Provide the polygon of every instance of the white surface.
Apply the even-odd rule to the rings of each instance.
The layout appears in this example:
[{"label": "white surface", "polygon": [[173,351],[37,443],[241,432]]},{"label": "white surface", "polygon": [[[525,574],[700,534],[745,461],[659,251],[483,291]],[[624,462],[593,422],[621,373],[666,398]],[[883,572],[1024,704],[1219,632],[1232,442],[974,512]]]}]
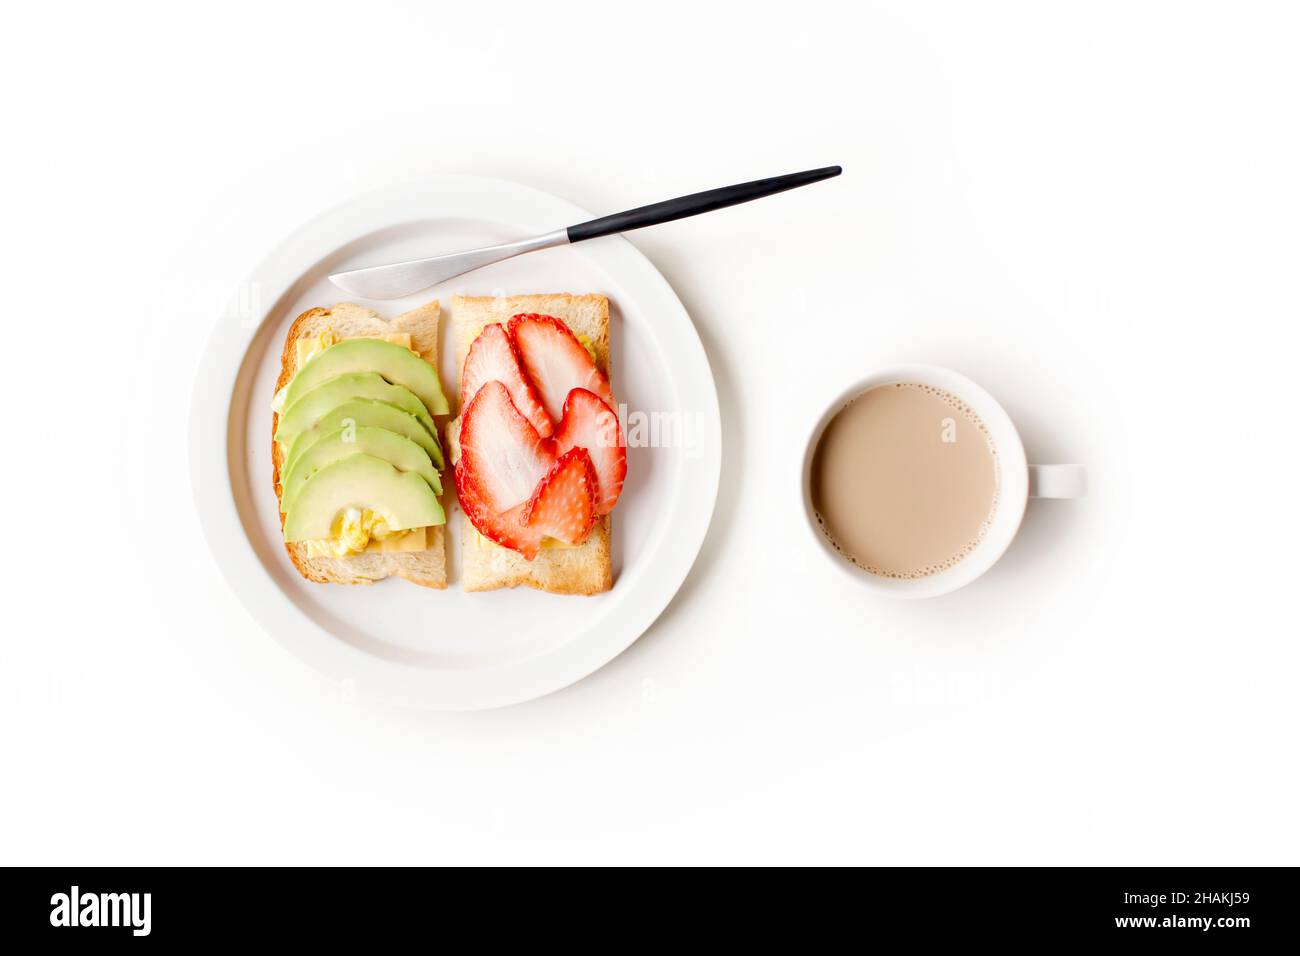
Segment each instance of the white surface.
[{"label": "white surface", "polygon": [[[796,479],[813,547],[827,558],[835,573],[842,573],[871,596],[907,599],[927,599],[943,596],[971,584],[995,565],[1015,539],[1024,518],[1029,492],[1029,469],[1021,437],[1007,412],[982,385],[950,369],[920,363],[874,369],[865,375],[842,385],[838,393],[824,403],[823,411],[803,435],[803,453],[795,459],[799,470]],[[998,501],[978,546],[958,563],[938,573],[921,578],[895,579],[866,574],[843,557],[821,526],[812,502],[811,473],[814,454],[827,425],[849,402],[869,389],[900,382],[931,386],[961,398],[983,424],[996,452]]]},{"label": "white surface", "polygon": [[[1294,383],[1300,295],[1300,135],[1294,120],[1296,14],[1283,5],[1096,4],[805,5],[723,12],[704,5],[505,4],[403,7],[225,5],[200,19],[173,7],[17,10],[0,76],[10,92],[2,238],[10,322],[5,495],[10,511],[0,705],[0,855],[6,862],[467,861],[736,861],[1297,863],[1296,534]],[[569,689],[520,708],[452,716],[392,711],[324,682],[259,630],[237,603],[201,542],[185,471],[186,400],[210,319],[261,255],[304,219],[362,190],[442,170],[521,180],[597,211],[829,162],[845,166],[841,179],[631,237],[675,286],[708,347],[722,402],[724,464],[718,510],[695,572],[655,627],[615,662]],[[1031,460],[1087,462],[1092,486],[1083,502],[1033,502],[1015,546],[981,581],[942,600],[873,601],[811,555],[789,476],[790,440],[817,411],[811,396],[874,367],[910,360],[952,366],[988,387],[1017,419]]]},{"label": "white surface", "polygon": [[[606,294],[610,300],[611,377],[628,437],[628,475],[613,522],[610,548],[616,588],[581,601],[522,588],[490,595],[461,589],[461,512],[447,500],[450,588],[437,594],[395,579],[370,588],[322,587],[301,578],[284,550],[268,439],[269,401],[279,378],[285,339],[294,320],[309,308],[341,300],[327,276],[344,268],[409,259],[430,250],[470,248],[591,218],[593,214],[537,190],[500,180],[444,174],[363,194],[302,225],[258,265],[213,328],[195,381],[189,431],[191,476],[204,536],[225,576],[252,617],[287,648],[359,696],[421,709],[472,710],[522,703],[567,686],[608,662],[645,631],[677,592],[697,556],[712,515],[719,479],[720,420],[714,383],[695,328],[669,286],[642,254],[621,237],[555,249],[493,265],[408,297],[381,303],[358,299],[392,318],[437,298],[443,304],[439,364],[445,390],[454,394],[458,377],[453,296],[573,290]],[[644,421],[651,417],[668,425],[649,435]]]}]

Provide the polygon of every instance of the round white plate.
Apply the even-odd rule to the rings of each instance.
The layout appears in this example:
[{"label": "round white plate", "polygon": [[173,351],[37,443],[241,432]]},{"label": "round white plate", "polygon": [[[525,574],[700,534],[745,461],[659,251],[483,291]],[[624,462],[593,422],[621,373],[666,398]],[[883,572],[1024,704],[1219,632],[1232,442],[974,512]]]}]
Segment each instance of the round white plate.
[{"label": "round white plate", "polygon": [[611,379],[629,434],[627,483],[613,518],[614,588],[596,597],[557,596],[521,589],[467,593],[459,585],[459,509],[449,507],[450,579],[446,591],[429,590],[394,578],[368,588],[314,584],[298,576],[282,546],[270,459],[271,399],[287,328],[302,310],[349,300],[327,280],[330,272],[518,239],[591,218],[586,211],[529,187],[477,177],[442,176],[362,196],[312,221],[287,238],[251,275],[212,334],[198,372],[191,412],[191,471],[198,510],[209,545],[236,594],[265,629],[299,657],[356,692],[410,706],[447,710],[480,709],[527,701],[575,682],[614,658],[649,627],[679,589],[698,553],[713,512],[720,471],[720,423],[715,386],[704,349],[684,308],[654,266],[622,237],[610,237],[528,255],[491,266],[404,299],[382,302],[355,300],[390,318],[437,297],[443,304],[440,373],[449,397],[457,392],[449,306],[452,295],[604,292],[611,301]]}]

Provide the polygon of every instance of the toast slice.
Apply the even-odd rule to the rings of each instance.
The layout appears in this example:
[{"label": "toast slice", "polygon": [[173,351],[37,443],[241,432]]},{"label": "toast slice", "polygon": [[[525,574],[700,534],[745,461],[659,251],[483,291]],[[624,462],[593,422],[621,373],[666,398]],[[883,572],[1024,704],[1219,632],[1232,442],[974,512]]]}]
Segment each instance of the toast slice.
[{"label": "toast slice", "polygon": [[[552,593],[590,595],[610,590],[613,580],[609,514],[601,518],[581,545],[545,548],[532,561],[479,535],[471,523],[461,515],[462,584],[467,592],[524,586]],[[457,354],[455,393],[460,396],[460,377],[471,345],[485,326],[494,322],[507,323],[514,314],[525,313],[549,314],[565,322],[574,333],[590,340],[597,367],[609,378],[609,310],[607,297],[598,295],[543,294],[494,297],[452,297],[452,316]],[[448,452],[452,466],[459,458],[459,416],[447,426]]]},{"label": "toast slice", "polygon": [[[388,321],[372,310],[348,303],[308,310],[297,318],[290,328],[282,354],[281,373],[276,384],[277,392],[288,384],[298,370],[296,342],[301,339],[310,339],[330,329],[341,339],[406,333],[410,335],[412,348],[436,369],[440,304],[436,300]],[[396,576],[426,587],[442,589],[447,585],[445,525],[427,529],[427,548],[422,551],[390,553],[366,553],[340,558],[325,556],[309,556],[307,544],[302,542],[285,543],[290,559],[304,577],[315,582],[345,584],[372,584],[387,577]],[[272,441],[273,479],[278,500],[283,456],[280,446]],[[272,424],[273,435],[279,421],[276,414]]]}]

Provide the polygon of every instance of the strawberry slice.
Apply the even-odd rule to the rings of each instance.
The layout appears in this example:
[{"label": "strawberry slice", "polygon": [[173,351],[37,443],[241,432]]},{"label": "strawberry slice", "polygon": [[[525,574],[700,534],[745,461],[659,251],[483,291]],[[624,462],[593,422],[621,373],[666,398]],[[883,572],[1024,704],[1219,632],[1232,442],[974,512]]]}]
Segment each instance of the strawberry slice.
[{"label": "strawberry slice", "polygon": [[547,413],[554,422],[561,420],[564,401],[573,388],[584,388],[592,392],[613,409],[615,404],[607,379],[596,367],[587,351],[564,323],[555,317],[536,314],[518,314],[509,321],[509,333],[515,344],[524,372],[533,385]]},{"label": "strawberry slice", "polygon": [[563,414],[554,436],[556,454],[563,455],[576,447],[588,451],[597,479],[596,515],[605,515],[612,511],[621,492],[627,471],[625,440],[617,416],[611,408],[595,394],[583,388],[575,388],[568,395],[563,408]]},{"label": "strawberry slice", "polygon": [[515,346],[500,323],[487,324],[472,344],[463,367],[461,386],[461,406],[465,408],[485,383],[496,380],[504,384],[516,408],[532,425],[543,439],[551,436],[553,425],[532,386],[524,376]]},{"label": "strawberry slice", "polygon": [[578,544],[587,537],[596,520],[597,477],[587,450],[580,448],[574,448],[561,456],[524,507],[522,517],[525,526],[549,537],[571,544]]},{"label": "strawberry slice", "polygon": [[453,470],[459,501],[466,517],[480,534],[502,546],[519,552],[530,560],[538,553],[544,533],[539,528],[529,528],[523,524],[522,515],[529,502],[524,502],[499,514],[486,507],[478,496],[474,483],[467,477],[464,457],[458,461]]},{"label": "strawberry slice", "polygon": [[502,546],[517,551],[530,561],[537,557],[544,537],[551,537],[574,545],[586,539],[597,519],[596,510],[597,477],[587,452],[579,447],[560,458],[542,479],[528,500],[499,513],[487,507],[479,496],[473,481],[469,481],[463,456],[453,470],[463,511],[480,534]]},{"label": "strawberry slice", "polygon": [[473,498],[492,514],[499,514],[529,499],[540,481],[556,462],[550,441],[542,439],[526,418],[516,409],[504,384],[494,380],[483,385],[463,411],[460,435],[461,458],[458,464],[464,474],[457,480],[458,488],[468,487]]}]

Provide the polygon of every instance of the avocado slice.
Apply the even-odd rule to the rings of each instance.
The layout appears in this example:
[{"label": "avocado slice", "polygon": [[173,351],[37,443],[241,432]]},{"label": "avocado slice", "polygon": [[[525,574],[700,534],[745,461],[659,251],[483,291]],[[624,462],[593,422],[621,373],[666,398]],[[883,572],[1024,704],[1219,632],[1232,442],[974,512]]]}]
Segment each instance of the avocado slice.
[{"label": "avocado slice", "polygon": [[443,453],[436,435],[430,435],[427,429],[412,415],[395,406],[380,401],[365,399],[350,399],[335,407],[312,427],[299,433],[289,445],[281,471],[284,476],[294,467],[298,458],[317,441],[337,430],[349,426],[382,428],[413,441],[427,453],[435,468],[441,469],[444,465]]},{"label": "avocado slice", "polygon": [[436,494],[442,494],[441,481],[427,452],[408,438],[382,428],[357,426],[340,428],[317,440],[297,458],[282,478],[281,512],[289,512],[297,496],[315,473],[325,466],[354,454],[368,454],[388,462],[403,472],[412,472],[421,476]]},{"label": "avocado slice", "polygon": [[313,356],[299,371],[288,387],[285,407],[290,407],[301,397],[326,381],[348,373],[363,372],[377,373],[392,384],[404,387],[418,397],[431,415],[447,414],[449,410],[437,373],[433,366],[405,347],[376,338],[356,338],[343,340]]},{"label": "avocado slice", "polygon": [[314,425],[334,408],[348,400],[358,398],[381,401],[399,408],[417,418],[431,435],[436,435],[436,427],[420,399],[404,387],[390,384],[375,372],[345,374],[328,380],[299,396],[295,401],[287,402],[275,434],[275,440],[290,446],[298,434]]},{"label": "avocado slice", "polygon": [[354,454],[323,467],[305,484],[285,518],[284,537],[287,542],[325,539],[330,538],[335,517],[348,508],[369,508],[383,515],[390,529],[394,531],[445,524],[445,515],[436,495],[425,479],[412,472],[402,472],[386,461],[367,454]]}]

